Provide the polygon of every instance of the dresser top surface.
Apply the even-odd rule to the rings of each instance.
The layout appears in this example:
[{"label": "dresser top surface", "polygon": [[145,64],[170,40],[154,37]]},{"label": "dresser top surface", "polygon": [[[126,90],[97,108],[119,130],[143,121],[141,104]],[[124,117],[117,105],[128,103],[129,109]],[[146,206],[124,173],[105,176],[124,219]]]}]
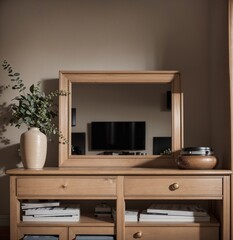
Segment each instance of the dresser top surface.
[{"label": "dresser top surface", "polygon": [[218,169],[202,170],[185,170],[176,168],[172,169],[164,168],[102,168],[104,167],[98,168],[59,168],[53,167],[55,168],[44,168],[40,170],[36,170],[20,168],[7,170],[6,173],[9,175],[65,175],[119,175],[147,175],[165,175],[163,176],[170,175],[227,175],[232,174],[231,170]]}]

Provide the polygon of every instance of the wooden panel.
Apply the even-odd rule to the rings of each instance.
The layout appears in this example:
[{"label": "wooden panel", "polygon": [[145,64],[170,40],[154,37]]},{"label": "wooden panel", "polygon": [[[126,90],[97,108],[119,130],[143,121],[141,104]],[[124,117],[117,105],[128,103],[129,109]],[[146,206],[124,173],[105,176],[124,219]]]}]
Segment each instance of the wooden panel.
[{"label": "wooden panel", "polygon": [[[76,235],[81,234],[115,234],[117,240],[122,240],[135,239],[136,233],[142,231],[143,235],[140,239],[153,240],[159,239],[166,240],[186,239],[191,240],[210,239],[217,240],[230,240],[230,195],[229,191],[230,185],[230,180],[229,171],[221,170],[206,170],[200,171],[194,170],[162,169],[86,169],[47,169],[39,171],[27,170],[11,170],[10,184],[11,188],[11,240],[19,240],[26,234],[42,234],[59,235],[60,239],[66,239],[73,240]],[[124,218],[125,200],[130,200],[139,198],[139,202],[144,199],[175,199],[179,200],[188,199],[198,200],[199,199],[204,199],[211,203],[218,203],[212,212],[216,215],[221,224],[214,220],[209,223],[127,223],[125,228]],[[48,223],[20,222],[20,199],[94,199],[115,199],[117,210],[117,218],[116,222],[93,218],[93,214],[85,216],[81,213],[82,216],[79,223]],[[178,187],[174,190],[174,183],[178,183]],[[18,176],[13,175],[14,172]],[[104,177],[100,175],[104,173]]]},{"label": "wooden panel", "polygon": [[[112,175],[114,176],[119,175],[123,175],[130,176],[128,175],[136,176],[134,175],[140,176],[144,175],[149,176],[178,176],[182,177],[183,176],[191,176],[195,175],[198,176],[202,176],[209,175],[214,176],[231,175],[233,171],[221,169],[197,170],[181,170],[177,168],[172,169],[166,168],[147,168],[142,166],[135,168],[126,168],[128,167],[120,168],[109,167],[101,168],[102,167],[96,168],[44,168],[40,171],[31,169],[26,170],[21,168],[7,170],[7,175],[26,176],[56,176],[61,178],[69,176],[78,176],[91,175],[95,176],[100,175],[98,176]],[[131,160],[135,162],[135,159]]]},{"label": "wooden panel", "polygon": [[60,76],[63,80],[67,79],[72,82],[79,83],[133,83],[131,84],[140,83],[171,83],[176,76],[179,75],[179,71],[130,71],[132,72],[126,71],[112,71],[96,72],[88,71],[90,72],[80,71],[60,71]]},{"label": "wooden panel", "polygon": [[111,197],[116,196],[116,181],[115,177],[85,177],[87,176],[79,177],[78,176],[72,177],[49,177],[43,176],[45,177],[19,177],[17,180],[17,196],[20,197],[48,197],[52,196],[54,198],[62,196],[69,197],[69,196],[76,197],[74,196],[81,197]]},{"label": "wooden panel", "polygon": [[[223,205],[222,203],[223,209],[223,213],[221,219],[222,217],[222,227],[221,225],[222,233],[222,239],[226,240],[230,240],[231,239],[230,236],[230,213],[231,215],[230,211],[231,207],[230,206],[230,178],[229,176],[225,176],[224,178],[223,191],[224,198],[223,199]],[[224,215],[224,220],[223,218]]]},{"label": "wooden panel", "polygon": [[125,196],[129,198],[134,197],[140,198],[144,198],[155,197],[155,198],[164,197],[175,198],[179,197],[186,198],[192,197],[193,198],[199,198],[201,199],[206,197],[211,198],[222,198],[222,178],[220,177],[174,177],[129,177],[131,176],[125,178]]},{"label": "wooden panel", "polygon": [[[209,240],[219,240],[219,228],[217,227],[206,227],[208,226],[202,227],[185,227],[185,225],[179,226],[174,226],[174,227],[165,225],[167,226],[161,227],[162,226],[156,227],[126,227],[126,240],[142,239],[143,240],[198,240],[202,239]],[[138,235],[139,236],[142,235],[139,239]]]},{"label": "wooden panel", "polygon": [[62,227],[39,227],[33,226],[35,227],[19,227],[18,230],[18,238],[13,240],[24,239],[22,238],[26,235],[55,235],[59,236],[59,240],[67,240],[68,236],[68,228]]},{"label": "wooden panel", "polygon": [[120,84],[171,84],[172,86],[172,139],[172,157],[167,158],[166,161],[158,160],[158,156],[134,156],[135,160],[134,159],[122,156],[115,156],[114,158],[107,156],[97,156],[71,155],[71,149],[69,144],[59,144],[59,167],[135,167],[143,166],[148,167],[155,167],[155,166],[171,168],[175,166],[174,159],[175,154],[178,154],[183,145],[183,106],[180,79],[180,73],[177,71],[159,71],[115,72],[82,72],[76,71],[72,72],[68,71],[61,71],[59,77],[59,89],[67,91],[71,93],[67,98],[63,96],[59,98],[59,121],[60,131],[63,133],[64,137],[70,141],[71,137],[71,118],[70,120],[72,104],[72,85],[76,83]]},{"label": "wooden panel", "polygon": [[114,235],[115,233],[114,227],[97,227],[99,228],[92,226],[94,227],[70,227],[69,230],[69,240],[73,240],[79,235],[110,235]]},{"label": "wooden panel", "polygon": [[17,239],[17,233],[16,228],[17,230],[17,225],[20,221],[20,216],[19,214],[20,210],[20,206],[19,202],[17,198],[16,191],[16,185],[17,177],[15,176],[11,176],[10,179],[10,239],[13,240]]},{"label": "wooden panel", "polygon": [[117,239],[125,240],[125,229],[124,225],[125,225],[124,219],[125,213],[125,208],[124,193],[123,188],[124,190],[124,177],[122,176],[118,176],[117,187],[117,200],[116,217],[116,233]]}]

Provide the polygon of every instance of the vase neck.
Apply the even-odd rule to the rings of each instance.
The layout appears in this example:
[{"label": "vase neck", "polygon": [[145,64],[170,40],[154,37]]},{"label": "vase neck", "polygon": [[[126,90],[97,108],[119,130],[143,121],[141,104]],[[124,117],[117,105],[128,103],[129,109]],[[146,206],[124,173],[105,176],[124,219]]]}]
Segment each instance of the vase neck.
[{"label": "vase neck", "polygon": [[30,127],[29,130],[33,130],[40,131],[39,128],[35,127]]}]

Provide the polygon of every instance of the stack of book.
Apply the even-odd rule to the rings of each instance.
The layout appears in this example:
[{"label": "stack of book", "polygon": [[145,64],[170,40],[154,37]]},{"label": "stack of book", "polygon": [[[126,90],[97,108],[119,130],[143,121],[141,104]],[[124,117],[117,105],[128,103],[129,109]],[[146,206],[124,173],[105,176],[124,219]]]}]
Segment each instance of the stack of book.
[{"label": "stack of book", "polygon": [[114,240],[115,238],[114,236],[102,235],[87,235],[83,236],[85,235],[81,235],[79,236],[78,236],[74,239],[77,240]]},{"label": "stack of book", "polygon": [[47,235],[49,236],[43,235],[27,235],[29,236],[24,236],[23,240],[58,240],[60,239],[56,236],[51,236]]},{"label": "stack of book", "polygon": [[200,206],[196,205],[184,204],[152,204],[148,209],[141,212],[139,216],[139,221],[142,222],[206,222],[210,221],[210,217],[206,210]]},{"label": "stack of book", "polygon": [[46,203],[22,203],[21,209],[23,210],[22,221],[27,222],[25,221],[44,222],[48,221],[61,222],[67,221],[75,222],[80,220],[80,206],[78,205],[68,206],[70,205],[65,205],[61,206],[59,202],[50,202]]},{"label": "stack of book", "polygon": [[115,223],[116,221],[116,209],[114,208],[112,208],[112,216]]},{"label": "stack of book", "polygon": [[[131,209],[129,210],[125,210],[125,222],[137,222],[138,220],[139,211],[137,210]],[[112,212],[114,221],[116,221],[116,211],[114,208]]]},{"label": "stack of book", "polygon": [[104,217],[111,218],[112,216],[112,208],[106,203],[99,203],[101,204],[97,204],[95,207],[94,216],[97,217]]},{"label": "stack of book", "polygon": [[138,212],[140,211],[136,210],[125,210],[125,222],[137,222],[138,220]]}]

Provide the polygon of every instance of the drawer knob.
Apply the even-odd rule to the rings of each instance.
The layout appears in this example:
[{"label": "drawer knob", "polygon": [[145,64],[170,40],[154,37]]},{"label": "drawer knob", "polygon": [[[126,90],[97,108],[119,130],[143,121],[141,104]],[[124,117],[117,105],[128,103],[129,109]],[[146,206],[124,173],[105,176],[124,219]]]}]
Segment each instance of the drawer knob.
[{"label": "drawer knob", "polygon": [[178,183],[174,183],[170,186],[170,190],[174,191],[178,189],[179,189],[179,184]]},{"label": "drawer knob", "polygon": [[63,189],[67,188],[68,185],[67,184],[63,184],[62,187]]},{"label": "drawer knob", "polygon": [[136,239],[138,239],[143,237],[143,232],[139,231],[140,232],[137,232],[132,236]]}]

